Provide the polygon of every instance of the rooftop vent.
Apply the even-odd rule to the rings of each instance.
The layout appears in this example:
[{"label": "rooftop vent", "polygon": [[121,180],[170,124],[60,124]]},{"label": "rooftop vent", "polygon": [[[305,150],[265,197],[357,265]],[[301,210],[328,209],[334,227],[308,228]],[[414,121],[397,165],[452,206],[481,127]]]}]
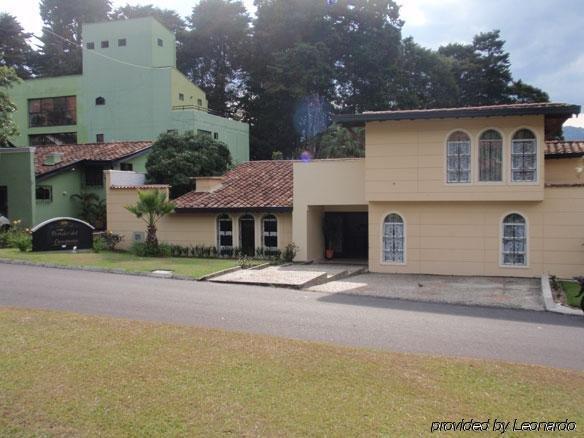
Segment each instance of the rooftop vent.
[{"label": "rooftop vent", "polygon": [[63,160],[64,154],[61,152],[51,152],[46,155],[44,159],[43,164],[47,166],[52,166],[61,163]]}]

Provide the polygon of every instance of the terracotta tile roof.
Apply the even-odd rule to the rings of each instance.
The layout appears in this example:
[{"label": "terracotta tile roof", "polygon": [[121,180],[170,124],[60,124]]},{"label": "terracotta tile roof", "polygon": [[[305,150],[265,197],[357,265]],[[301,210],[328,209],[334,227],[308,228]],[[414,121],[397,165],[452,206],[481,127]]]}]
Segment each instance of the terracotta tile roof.
[{"label": "terracotta tile roof", "polygon": [[555,141],[546,141],[545,148],[545,156],[549,158],[556,157],[554,158],[584,156],[584,140],[570,141],[557,140]]},{"label": "terracotta tile roof", "polygon": [[272,161],[250,161],[237,166],[226,174],[220,187],[210,192],[190,192],[174,200],[178,210],[183,209],[195,210],[216,209],[249,209],[292,208],[293,198],[293,161],[283,160],[274,160]]},{"label": "terracotta tile roof", "polygon": [[[148,149],[152,146],[152,141],[125,141],[123,142],[81,144],[55,145],[48,145],[36,146],[35,157],[35,172],[36,176],[41,176],[83,161],[116,161]],[[59,163],[52,165],[45,165],[45,158],[52,153],[63,153],[62,159]]]}]

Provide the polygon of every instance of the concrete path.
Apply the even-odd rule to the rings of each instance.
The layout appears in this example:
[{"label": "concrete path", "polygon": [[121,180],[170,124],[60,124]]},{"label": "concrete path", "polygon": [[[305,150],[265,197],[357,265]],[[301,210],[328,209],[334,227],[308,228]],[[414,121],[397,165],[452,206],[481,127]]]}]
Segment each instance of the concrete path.
[{"label": "concrete path", "polygon": [[63,310],[91,314],[219,328],[310,340],[407,352],[494,359],[584,370],[584,318],[539,312],[489,308],[477,308],[444,304],[420,303],[368,297],[300,291],[286,289],[185,281],[4,264],[0,264],[0,306],[6,306]]},{"label": "concrete path", "polygon": [[310,287],[311,291],[327,293],[341,293],[413,300],[428,302],[488,306],[533,310],[545,310],[541,288],[540,279],[532,279],[501,277],[447,276],[403,274],[386,274],[368,273],[329,283]]},{"label": "concrete path", "polygon": [[363,266],[333,264],[290,264],[292,265],[270,266],[263,269],[250,269],[234,271],[220,276],[214,277],[208,281],[224,283],[235,283],[253,285],[262,285],[286,287],[299,289],[309,287],[313,285],[322,284],[338,278],[342,278],[367,269]]}]

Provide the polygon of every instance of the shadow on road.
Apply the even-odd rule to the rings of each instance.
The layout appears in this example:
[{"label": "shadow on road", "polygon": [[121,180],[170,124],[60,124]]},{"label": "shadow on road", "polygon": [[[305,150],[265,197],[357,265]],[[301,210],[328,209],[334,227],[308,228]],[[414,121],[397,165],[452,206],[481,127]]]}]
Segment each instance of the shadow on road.
[{"label": "shadow on road", "polygon": [[450,315],[484,318],[515,321],[551,325],[557,325],[580,328],[584,328],[584,314],[580,316],[565,315],[541,311],[500,308],[481,306],[469,306],[458,304],[434,303],[400,299],[336,293],[320,297],[317,301],[358,306],[365,306],[383,309],[389,309]]}]

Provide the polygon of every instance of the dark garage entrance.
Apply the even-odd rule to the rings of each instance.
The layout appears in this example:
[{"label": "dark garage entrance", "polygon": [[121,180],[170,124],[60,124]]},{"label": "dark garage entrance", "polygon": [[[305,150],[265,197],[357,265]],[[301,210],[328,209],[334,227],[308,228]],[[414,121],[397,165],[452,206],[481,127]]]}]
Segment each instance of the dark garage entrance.
[{"label": "dark garage entrance", "polygon": [[324,223],[332,227],[334,258],[345,259],[368,259],[368,212],[325,212]]}]

